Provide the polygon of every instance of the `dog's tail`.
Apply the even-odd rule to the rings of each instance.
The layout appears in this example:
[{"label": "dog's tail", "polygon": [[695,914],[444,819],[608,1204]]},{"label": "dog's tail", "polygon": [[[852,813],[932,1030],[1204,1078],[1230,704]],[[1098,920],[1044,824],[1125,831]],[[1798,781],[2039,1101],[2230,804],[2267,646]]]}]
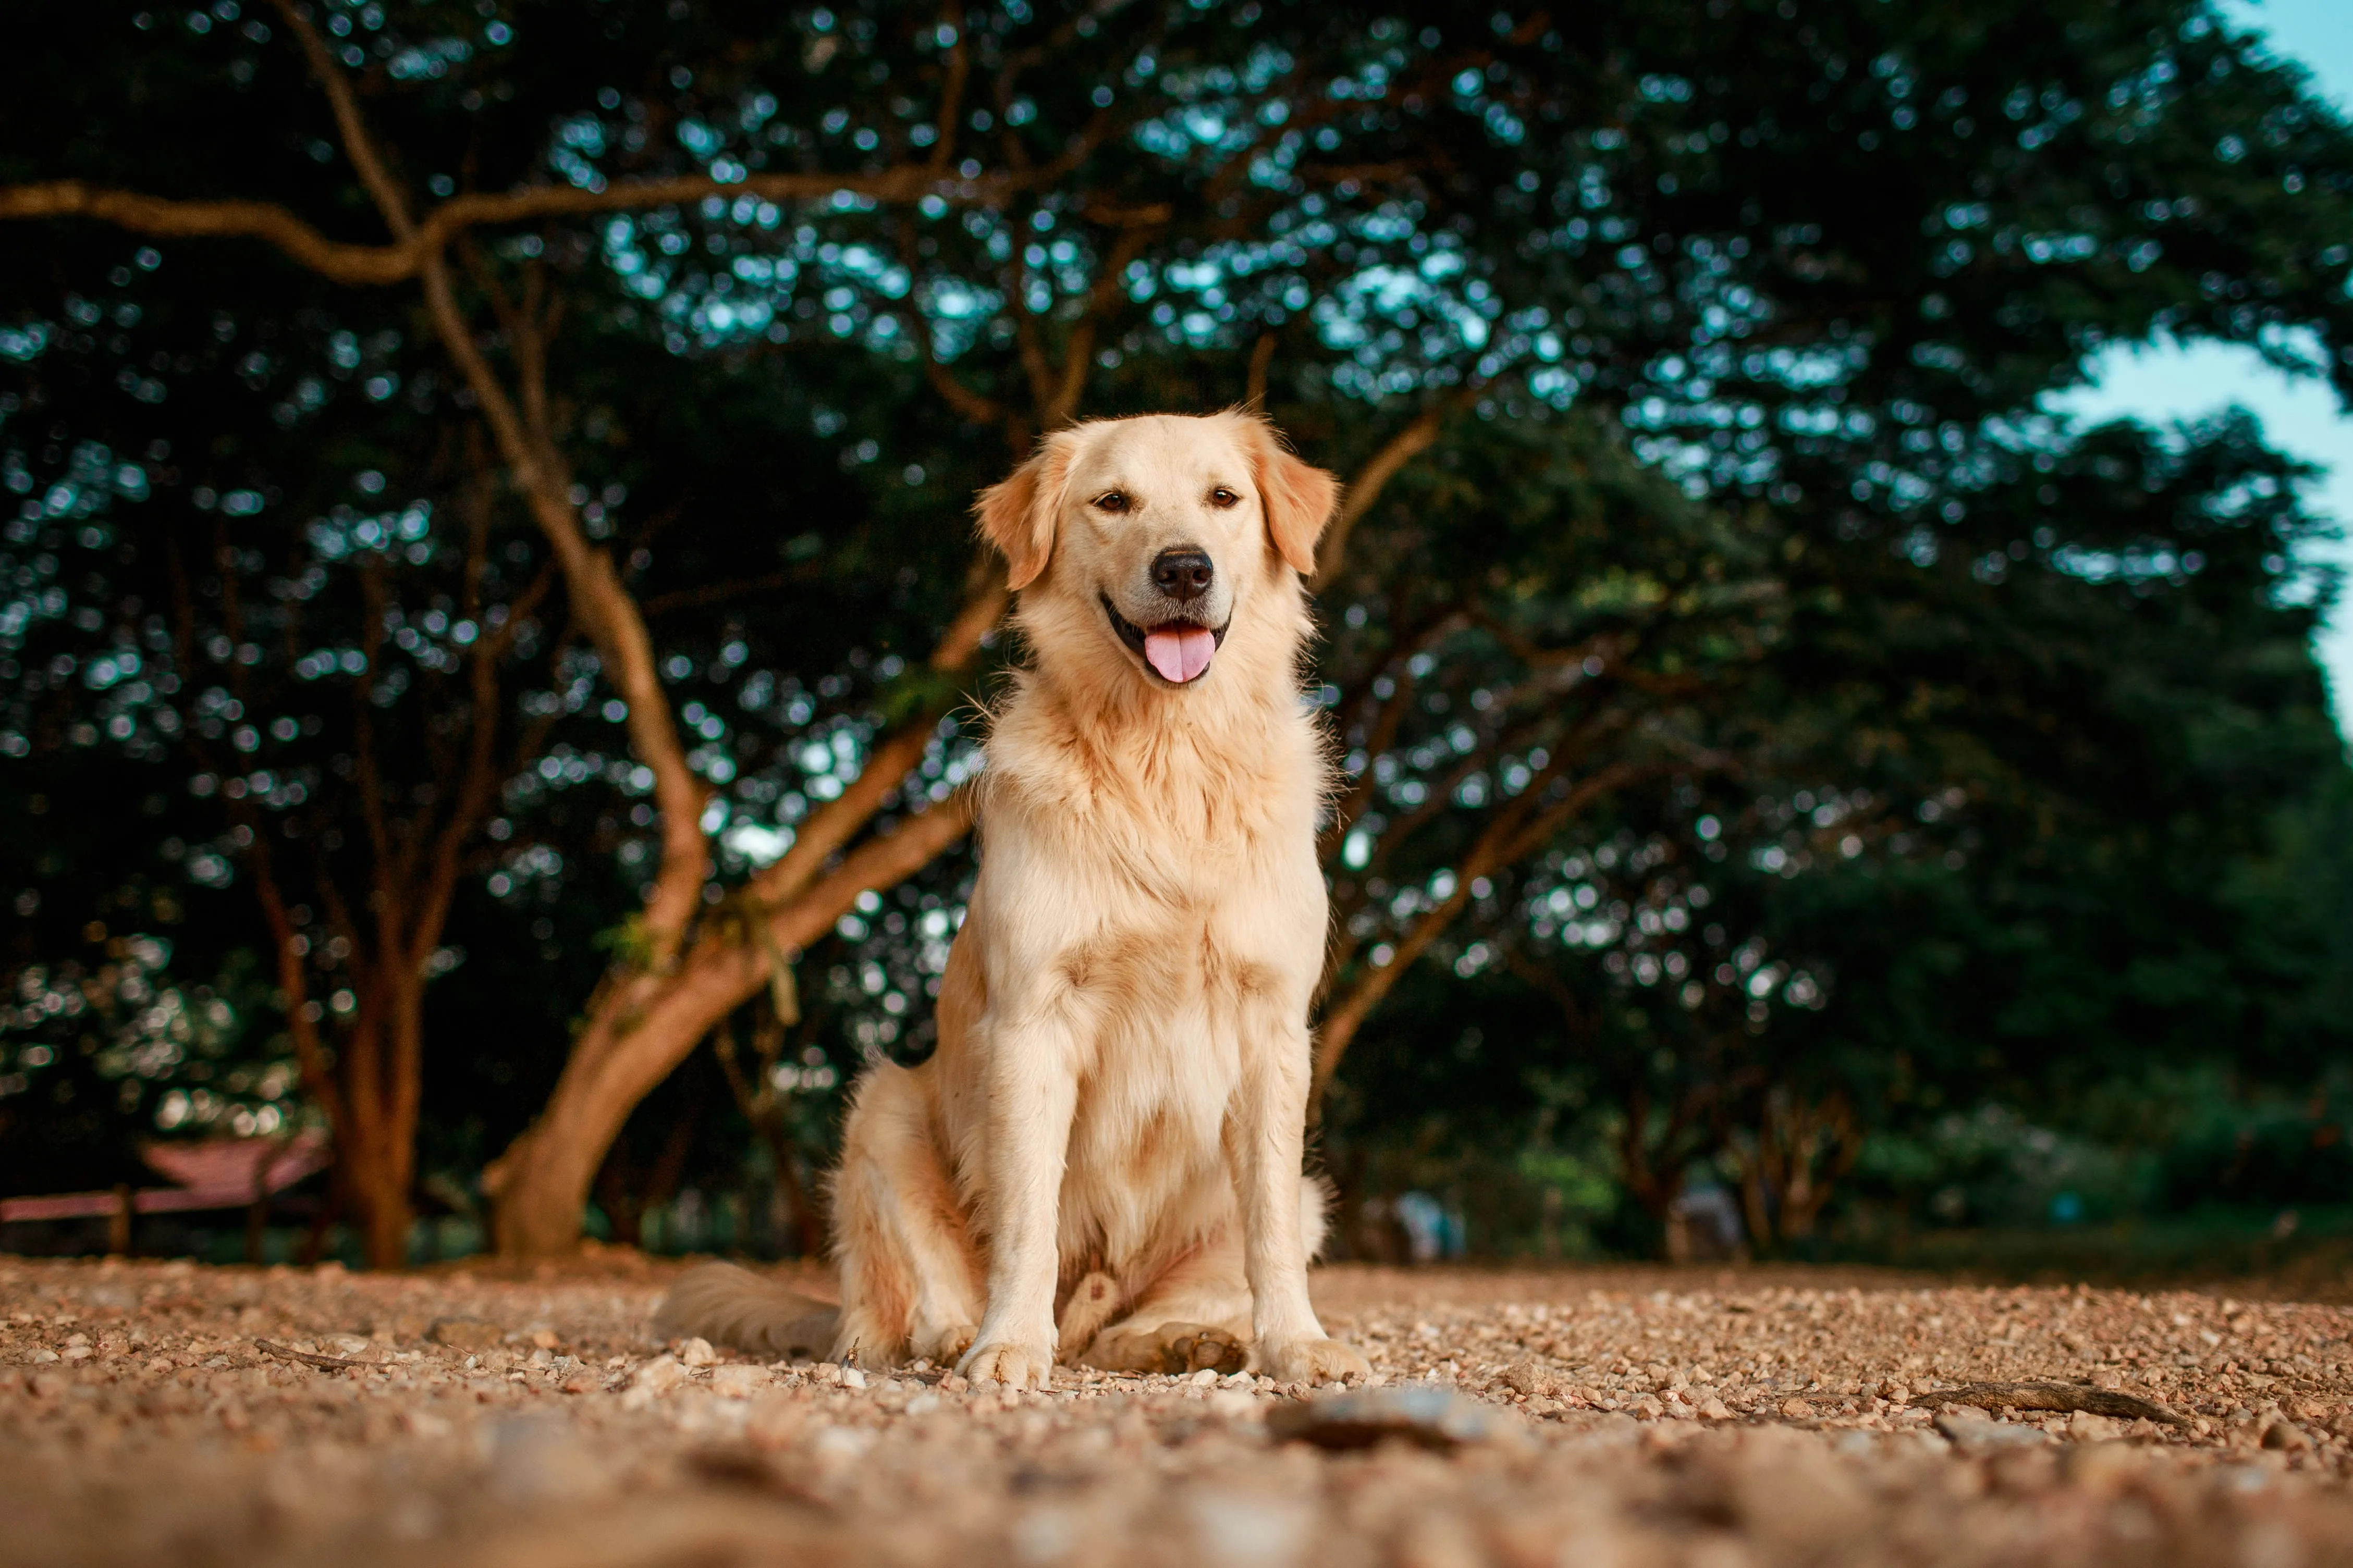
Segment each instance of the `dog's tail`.
[{"label": "dog's tail", "polygon": [[681,1277],[656,1312],[655,1330],[659,1338],[701,1337],[712,1342],[792,1360],[817,1360],[830,1353],[839,1321],[839,1308],[762,1279],[734,1265],[716,1263],[700,1266]]}]

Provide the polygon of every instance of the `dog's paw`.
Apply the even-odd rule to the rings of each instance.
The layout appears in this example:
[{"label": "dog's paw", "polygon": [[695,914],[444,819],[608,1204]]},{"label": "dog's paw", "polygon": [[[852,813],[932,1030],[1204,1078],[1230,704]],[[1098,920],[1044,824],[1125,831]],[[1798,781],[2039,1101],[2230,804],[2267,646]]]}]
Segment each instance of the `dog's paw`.
[{"label": "dog's paw", "polygon": [[1345,1381],[1361,1381],[1370,1374],[1369,1363],[1364,1354],[1344,1342],[1321,1337],[1260,1345],[1258,1371],[1278,1383],[1303,1383],[1312,1384]]},{"label": "dog's paw", "polygon": [[977,1336],[977,1329],[970,1323],[958,1323],[928,1330],[919,1329],[911,1338],[911,1359],[930,1361],[936,1366],[952,1365],[970,1349]]},{"label": "dog's paw", "polygon": [[1012,1389],[1044,1389],[1050,1384],[1053,1358],[1050,1346],[998,1342],[979,1343],[965,1353],[955,1371],[976,1383],[993,1382]]},{"label": "dog's paw", "polygon": [[1241,1370],[1249,1359],[1246,1343],[1222,1329],[1187,1321],[1170,1321],[1145,1328],[1128,1328],[1097,1336],[1080,1359],[1082,1364],[1107,1371],[1181,1375],[1206,1368],[1227,1373]]},{"label": "dog's paw", "polygon": [[1206,1369],[1227,1374],[1242,1370],[1248,1359],[1248,1346],[1222,1329],[1188,1324],[1164,1325],[1161,1352],[1163,1373],[1179,1375]]}]

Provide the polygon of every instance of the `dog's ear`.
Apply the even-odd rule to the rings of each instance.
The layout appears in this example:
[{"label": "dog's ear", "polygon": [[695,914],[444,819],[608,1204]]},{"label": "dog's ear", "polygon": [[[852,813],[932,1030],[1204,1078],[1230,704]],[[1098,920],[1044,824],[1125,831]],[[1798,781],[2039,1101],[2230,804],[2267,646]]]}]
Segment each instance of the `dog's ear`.
[{"label": "dog's ear", "polygon": [[1043,440],[1035,453],[1003,481],[983,491],[976,507],[980,532],[1006,557],[1008,564],[1008,588],[1018,591],[1031,584],[1044,570],[1052,552],[1058,514],[1076,439],[1067,432],[1058,432]]},{"label": "dog's ear", "polygon": [[1303,576],[1313,576],[1317,543],[1336,510],[1341,487],[1335,476],[1303,461],[1286,448],[1278,434],[1261,418],[1242,415],[1245,447],[1249,451],[1271,541],[1284,561]]}]

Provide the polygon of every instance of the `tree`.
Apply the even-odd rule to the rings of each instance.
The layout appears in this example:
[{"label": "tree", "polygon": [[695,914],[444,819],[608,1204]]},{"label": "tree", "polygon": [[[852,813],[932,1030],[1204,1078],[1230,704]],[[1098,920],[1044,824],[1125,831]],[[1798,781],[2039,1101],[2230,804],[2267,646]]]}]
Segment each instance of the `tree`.
[{"label": "tree", "polygon": [[[1792,604],[1882,601],[1897,616],[1917,598],[1916,569],[1948,554],[1981,563],[2026,548],[2034,528],[1974,510],[1983,489],[2055,455],[2031,399],[2076,375],[2087,346],[2158,331],[2256,341],[2293,321],[2325,345],[2315,367],[2348,386],[2343,301],[2324,292],[2353,257],[2329,232],[2273,204],[2273,189],[2340,204],[2352,184],[2342,123],[2197,6],[2049,11],[1822,8],[1792,27],[1764,20],[1762,8],[1712,5],[1706,26],[1675,5],[1588,12],[1559,34],[1509,36],[1484,70],[1454,83],[1511,153],[1448,187],[1423,222],[1451,217],[1499,295],[1490,317],[1530,332],[1524,378],[1480,405],[1506,416],[1577,396],[1620,416],[1637,457],[1723,505],[1770,508]],[[1447,619],[1462,604],[1461,544],[1497,521],[1488,511],[1475,524],[1415,530],[1442,548],[1336,587],[1369,613],[1385,590],[1416,595],[1437,635],[1485,658],[1482,630]],[[1785,682],[1835,678],[1820,666],[1782,656],[1764,668],[1765,687],[1722,697],[1740,742],[1709,742],[1721,755],[1793,751],[1805,736],[1767,732],[1754,696]],[[1460,877],[1400,931],[1391,952],[1421,952],[1470,905]],[[1342,990],[1322,1038],[1327,1080],[1364,1011]],[[1678,580],[1654,565],[1630,574],[1630,590],[1665,597]],[[1644,672],[1699,693],[1672,651]],[[1446,768],[1470,777],[1498,759],[1438,750]],[[1388,787],[1438,794],[1442,778],[1403,769]],[[1485,873],[1500,837],[1461,847],[1472,871]],[[1359,340],[1389,354],[1414,341],[1395,330]],[[1353,982],[1376,999],[1392,982],[1369,973]],[[1394,673],[1362,669],[1342,679],[1345,690]],[[1787,108],[1798,82],[1810,105],[1800,121]],[[1847,723],[1883,721],[1882,709],[1840,715]],[[1509,362],[1501,332],[1482,365]],[[1535,590],[1505,575],[1487,592]]]},{"label": "tree", "polygon": [[1505,1142],[1547,1122],[1550,1137],[1607,1147],[1624,1196],[1656,1233],[1689,1173],[1712,1171],[1735,1185],[1757,1246],[1806,1246],[1872,1129],[1898,1132],[1987,1101],[2066,1108],[2139,1077],[2228,1068],[2253,1083],[2319,1084],[2342,1044],[2320,1045],[2308,1011],[2336,931],[2313,916],[2331,883],[2306,875],[2293,914],[2272,903],[2281,827],[2329,811],[2348,775],[2308,650],[2316,601],[2297,592],[2295,559],[2321,528],[2295,498],[2295,471],[2241,418],[2169,436],[2118,426],[2025,458],[1977,502],[2026,540],[2015,556],[1892,562],[1877,592],[1850,576],[1837,599],[1791,582],[1787,650],[1727,710],[1781,737],[1782,750],[1741,749],[1737,769],[1690,769],[1664,793],[1629,795],[1556,837],[1472,936],[1433,946],[1448,963],[1366,1039],[1372,1054],[1332,1136],[1344,1142],[1393,1125],[1404,1109],[1518,1107],[1519,1128],[1476,1134]]},{"label": "tree", "polygon": [[[463,956],[441,939],[462,879],[479,873],[501,784],[537,750],[559,705],[525,690],[575,676],[575,637],[545,625],[554,574],[503,517],[479,428],[392,401],[393,388],[419,379],[390,328],[367,334],[262,309],[238,291],[213,292],[208,313],[159,302],[126,268],[113,314],[168,366],[192,410],[171,417],[91,372],[96,342],[62,341],[27,364],[22,401],[81,440],[72,462],[18,523],[68,522],[89,572],[66,574],[22,640],[53,697],[79,686],[84,710],[26,727],[46,752],[101,744],[148,795],[141,810],[169,861],[140,867],[203,889],[227,884],[236,865],[252,891],[302,1088],[334,1131],[341,1192],[364,1225],[373,1259],[396,1264],[406,1256],[427,984]],[[131,527],[133,509],[168,505],[179,501],[173,527]],[[60,574],[58,556],[45,555],[35,573]]]},{"label": "tree", "polygon": [[[526,265],[523,292],[510,298],[493,271],[470,251],[481,291],[502,323],[517,382],[503,384],[472,336],[444,247],[465,226],[484,217],[531,216],[533,204],[470,215],[463,201],[438,213],[446,226],[430,233],[409,216],[412,197],[385,162],[343,70],[305,11],[288,6],[279,12],[326,96],[351,165],[395,244],[371,252],[325,242],[282,208],[201,203],[112,213],[159,233],[261,231],[287,242],[310,268],[335,282],[377,284],[414,277],[421,285],[425,310],[459,373],[458,405],[475,408],[563,574],[568,608],[620,700],[666,826],[664,858],[650,881],[632,956],[650,974],[671,970],[702,894],[708,858],[700,827],[705,788],[686,763],[641,618],[607,556],[588,542],[594,524],[559,453],[545,380],[546,330],[563,305],[542,291],[540,273]],[[377,984],[363,987],[358,1023],[342,1055],[343,1082],[330,1081],[321,1051],[305,1044],[310,1084],[337,1121],[344,1169],[370,1196],[371,1253],[380,1262],[397,1261],[404,1236],[419,1070],[417,1047],[418,966],[437,932],[463,847],[486,818],[498,773],[491,769],[496,727],[474,721],[460,778],[446,781],[454,809],[422,868],[425,887],[395,889],[385,881],[418,876],[422,830],[396,856],[384,821],[372,820],[379,931],[414,908],[414,927],[385,934]],[[298,1044],[317,1020],[299,984],[307,939],[277,888],[268,837],[242,821],[234,829],[255,870]],[[816,840],[772,882],[788,889],[861,823],[880,795],[897,783],[885,760],[868,778],[868,794],[832,811],[834,844]],[[501,628],[483,634],[474,648],[476,718],[488,718],[484,680],[517,629],[530,625],[526,607]],[[15,213],[78,209],[71,184],[15,193]],[[953,638],[939,666],[950,670],[976,647],[994,611],[984,602]],[[720,182],[704,176],[663,187],[645,199],[660,203],[719,188]],[[646,987],[624,984],[606,1025],[641,1010]],[[355,645],[361,669],[377,651],[377,627],[364,626]],[[269,42],[268,26],[256,17],[242,31],[255,44]],[[827,885],[856,890],[861,861]],[[920,856],[920,831],[893,847],[898,857]],[[572,211],[624,205],[570,195]],[[223,606],[232,622],[239,612],[229,572]],[[228,74],[249,81],[254,57],[243,55]],[[232,624],[223,633],[232,649],[251,647]],[[568,196],[561,192],[536,211],[565,211]],[[483,530],[478,528],[471,563],[484,565]],[[183,625],[182,657],[194,652],[195,632]],[[364,784],[376,784],[364,755],[358,769]],[[459,727],[446,719],[427,727],[429,735]],[[510,1208],[528,1214],[533,1205],[519,1196]],[[818,180],[813,186],[831,193],[840,182]],[[385,609],[379,584],[370,615]],[[350,17],[336,14],[340,32],[350,32]],[[454,623],[465,630],[479,629],[471,616]],[[953,811],[936,820],[955,831]],[[292,804],[301,805],[304,786],[298,779]],[[587,1151],[590,1169],[603,1148]],[[364,742],[368,713],[358,712]]]}]

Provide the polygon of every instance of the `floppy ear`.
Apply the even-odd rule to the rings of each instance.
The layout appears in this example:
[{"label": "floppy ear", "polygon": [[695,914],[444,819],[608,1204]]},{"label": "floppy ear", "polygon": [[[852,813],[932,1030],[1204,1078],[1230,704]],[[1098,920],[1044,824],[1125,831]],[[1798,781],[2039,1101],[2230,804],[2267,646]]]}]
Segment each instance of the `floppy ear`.
[{"label": "floppy ear", "polygon": [[976,507],[979,531],[1008,561],[1008,588],[1017,591],[1028,586],[1042,573],[1051,554],[1064,481],[1070,466],[1072,444],[1067,434],[1052,435],[1005,480],[983,491]]},{"label": "floppy ear", "polygon": [[1313,576],[1316,544],[1337,508],[1340,486],[1334,475],[1302,461],[1284,447],[1278,434],[1261,419],[1244,416],[1247,444],[1271,541],[1285,562],[1303,576]]}]

